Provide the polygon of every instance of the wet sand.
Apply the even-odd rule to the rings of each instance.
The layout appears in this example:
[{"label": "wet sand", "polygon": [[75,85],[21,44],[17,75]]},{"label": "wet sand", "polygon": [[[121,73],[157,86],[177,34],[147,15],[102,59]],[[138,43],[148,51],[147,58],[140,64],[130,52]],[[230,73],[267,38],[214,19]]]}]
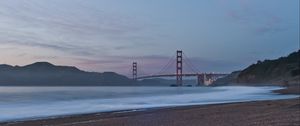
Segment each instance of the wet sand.
[{"label": "wet sand", "polygon": [[275,93],[286,94],[296,94],[300,95],[300,85],[296,86],[290,86],[285,89],[278,90],[274,91]]},{"label": "wet sand", "polygon": [[[60,117],[52,119],[46,119],[20,122],[0,123],[0,125],[9,126],[39,126],[43,125],[54,126],[300,126],[300,97],[295,99],[263,101],[250,102],[210,105],[188,106],[184,107],[162,108],[151,109],[146,111],[124,112],[116,112],[100,113],[76,115],[65,117]],[[291,87],[284,90],[275,91],[278,93],[289,94],[300,94],[300,87]]]}]

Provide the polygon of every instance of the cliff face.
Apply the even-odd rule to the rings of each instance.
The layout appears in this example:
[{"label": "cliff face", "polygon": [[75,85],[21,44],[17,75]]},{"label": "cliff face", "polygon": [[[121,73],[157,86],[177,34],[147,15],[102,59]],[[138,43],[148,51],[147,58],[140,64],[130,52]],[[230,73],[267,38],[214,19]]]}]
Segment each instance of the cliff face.
[{"label": "cliff face", "polygon": [[217,80],[213,83],[213,86],[222,86],[229,85],[233,85],[235,84],[238,77],[241,71],[235,71],[233,72],[227,76],[223,78],[221,78]]},{"label": "cliff face", "polygon": [[98,86],[102,85],[109,86],[114,86],[118,85],[119,86],[130,85],[134,84],[132,80],[124,76],[111,72],[98,73],[94,72],[87,72],[79,70],[75,67],[65,66],[56,66],[46,62],[40,62],[21,67],[20,66],[0,65],[0,85],[13,86]]},{"label": "cliff face", "polygon": [[231,74],[231,78],[220,82],[224,83],[228,83],[232,84],[233,83],[241,85],[242,84],[246,85],[255,84],[255,85],[260,84],[269,84],[282,85],[295,84],[299,84],[300,82],[300,51],[292,53],[286,57],[282,57],[278,59],[272,60],[259,61],[255,64],[250,65],[249,67],[243,70],[237,75],[233,72],[234,76],[232,75]]},{"label": "cliff face", "polygon": [[261,83],[282,84],[292,84],[299,83],[299,79],[300,73],[299,75],[300,67],[299,69],[300,57],[300,51],[292,53],[286,57],[282,57],[278,59],[274,60],[268,60],[262,61],[264,62],[258,61],[257,63],[250,66],[244,70],[239,74],[237,79],[237,83]]}]

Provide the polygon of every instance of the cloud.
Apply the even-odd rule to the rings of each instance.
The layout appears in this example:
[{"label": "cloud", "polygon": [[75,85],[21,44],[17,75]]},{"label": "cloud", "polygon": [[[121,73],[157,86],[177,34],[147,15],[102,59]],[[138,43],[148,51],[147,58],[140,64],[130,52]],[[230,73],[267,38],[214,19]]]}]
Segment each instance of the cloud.
[{"label": "cloud", "polygon": [[24,41],[0,41],[1,44],[15,45],[22,46],[33,47],[37,47],[45,49],[58,50],[56,51],[67,52],[75,55],[88,56],[92,56],[96,54],[92,53],[92,49],[87,50],[86,48],[79,46],[72,45],[68,45],[60,44],[61,45],[56,44],[40,43],[33,41],[27,42],[23,40]]},{"label": "cloud", "polygon": [[165,64],[170,58],[165,56],[160,56],[151,55],[147,56],[139,56],[135,57],[123,56],[103,56],[98,59],[78,58],[73,58],[78,62],[77,65],[89,70],[98,69],[102,71],[113,71],[126,75],[131,75],[131,69],[132,64],[134,61],[138,62],[139,68],[139,73],[147,74],[151,74],[159,71]]},{"label": "cloud", "polygon": [[287,30],[287,29],[283,24],[283,19],[274,13],[262,8],[256,7],[255,7],[252,2],[254,1],[246,0],[239,0],[241,1],[237,1],[237,7],[233,8],[229,8],[227,11],[227,16],[232,19],[232,20],[249,28],[254,29],[253,32],[256,34],[264,34],[277,32],[281,32]]},{"label": "cloud", "polygon": [[[140,22],[129,16],[119,14],[119,13],[101,11],[103,10],[87,5],[86,6],[82,0],[68,0],[64,1],[58,0],[51,1],[29,0],[21,0],[17,2],[12,2],[9,0],[4,0],[0,2],[0,43],[5,44],[9,44],[25,46],[30,46],[47,49],[65,52],[75,56],[94,56],[99,53],[103,54],[115,49],[129,49],[133,46],[144,46],[144,44],[133,44],[136,43],[146,43],[152,39],[152,36],[148,36],[142,32],[148,25]],[[127,46],[119,46],[122,43]]]},{"label": "cloud", "polygon": [[256,33],[259,34],[273,33],[278,32],[286,31],[288,29],[286,28],[277,28],[272,25],[273,26],[265,25],[267,26],[260,27],[256,29]]},{"label": "cloud", "polygon": [[276,16],[269,16],[267,20],[260,26],[262,27],[257,28],[256,32],[260,34],[262,34],[276,32],[286,31],[288,29],[286,28],[285,28],[281,25],[282,19]]}]

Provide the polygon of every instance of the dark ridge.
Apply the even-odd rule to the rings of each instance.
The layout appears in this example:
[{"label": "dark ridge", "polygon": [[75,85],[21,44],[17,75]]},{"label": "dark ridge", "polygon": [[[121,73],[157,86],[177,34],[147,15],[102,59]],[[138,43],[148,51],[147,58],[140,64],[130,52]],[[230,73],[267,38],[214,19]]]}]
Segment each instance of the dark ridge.
[{"label": "dark ridge", "polygon": [[15,67],[8,65],[0,65],[0,85],[11,86],[104,86],[102,85],[109,86],[123,86],[132,85],[136,83],[125,76],[112,72],[96,73],[98,72],[88,72],[80,70],[73,66],[57,66],[47,62],[39,62],[24,66],[15,66]]},{"label": "dark ridge", "polygon": [[48,62],[37,62],[29,65],[23,66],[26,67],[52,67],[56,66]]},{"label": "dark ridge", "polygon": [[257,61],[257,63],[251,65],[237,74],[232,72],[232,76],[229,75],[227,79],[221,79],[215,82],[223,84],[226,83],[232,84],[236,84],[241,85],[239,84],[248,85],[265,85],[269,84],[276,85],[300,85],[300,50],[297,51],[292,53],[285,57],[281,57],[277,59],[271,60]]},{"label": "dark ridge", "polygon": [[10,70],[14,68],[13,66],[4,64],[0,64],[0,71]]}]

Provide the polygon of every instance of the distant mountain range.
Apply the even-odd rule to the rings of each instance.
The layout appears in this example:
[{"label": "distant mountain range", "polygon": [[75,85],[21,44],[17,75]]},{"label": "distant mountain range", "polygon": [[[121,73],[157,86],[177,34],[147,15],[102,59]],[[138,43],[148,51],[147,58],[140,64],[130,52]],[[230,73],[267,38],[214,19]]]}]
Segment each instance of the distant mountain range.
[{"label": "distant mountain range", "polygon": [[273,60],[258,61],[256,64],[253,64],[241,71],[236,71],[224,78],[218,80],[213,84],[218,85],[228,85],[226,84],[235,85],[264,85],[268,84],[277,85],[292,85],[296,84],[300,85],[300,50],[292,53],[286,57],[283,57]]},{"label": "distant mountain range", "polygon": [[[13,66],[4,64],[0,65],[0,86],[127,86],[150,85],[148,86],[169,85],[175,82],[170,80],[158,79],[148,79],[137,82],[130,79],[125,76],[112,72],[96,73],[98,72],[88,72],[80,70],[78,68],[70,66],[57,66],[47,62],[39,62],[24,66]],[[286,57],[282,57],[278,59],[272,60],[259,61],[255,64],[250,65],[249,67],[245,69],[240,71],[236,71],[224,78],[219,79],[213,84],[214,86],[233,85],[265,85],[270,84],[274,85],[300,84],[300,49],[299,51],[292,53]]]},{"label": "distant mountain range", "polygon": [[125,76],[112,72],[96,73],[98,72],[86,72],[78,69],[78,68],[70,66],[57,66],[47,62],[39,62],[24,66],[12,66],[4,64],[0,66],[0,86],[7,86],[122,86],[126,85],[126,86],[135,84],[135,82]]}]

